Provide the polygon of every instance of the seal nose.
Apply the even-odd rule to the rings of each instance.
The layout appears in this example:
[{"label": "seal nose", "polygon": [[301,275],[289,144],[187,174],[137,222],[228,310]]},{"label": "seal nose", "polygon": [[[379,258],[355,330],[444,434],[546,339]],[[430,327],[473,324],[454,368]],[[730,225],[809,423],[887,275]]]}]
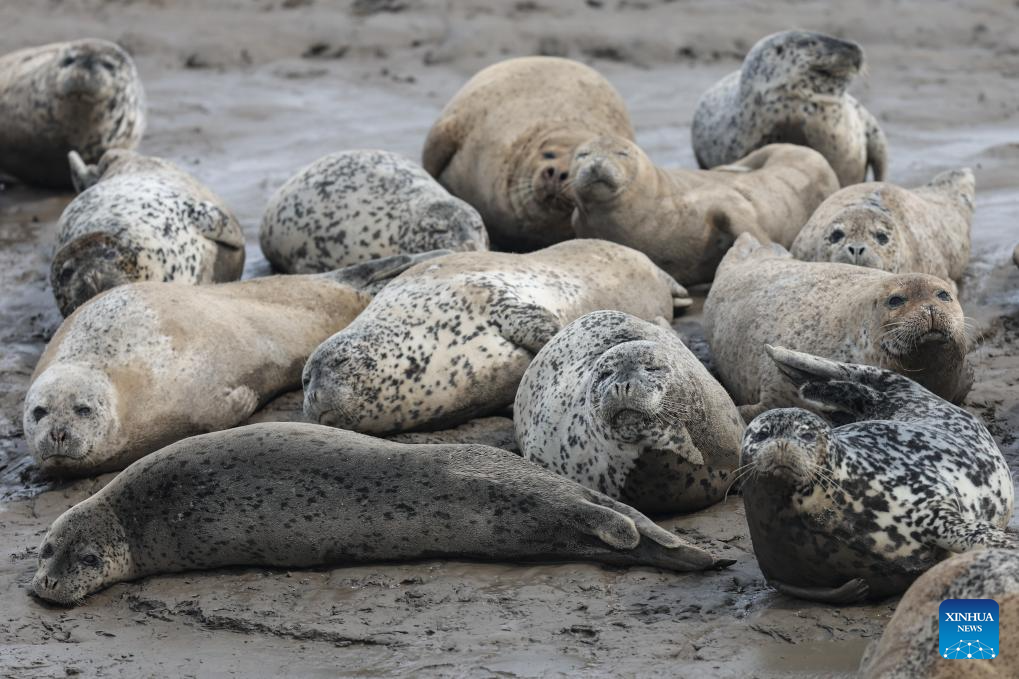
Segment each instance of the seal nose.
[{"label": "seal nose", "polygon": [[65,440],[67,436],[67,432],[66,429],[60,427],[56,427],[50,430],[50,437],[54,442],[58,444],[62,444]]},{"label": "seal nose", "polygon": [[854,261],[858,261],[863,255],[867,247],[863,244],[858,243],[856,244],[850,244],[846,246],[847,249]]}]

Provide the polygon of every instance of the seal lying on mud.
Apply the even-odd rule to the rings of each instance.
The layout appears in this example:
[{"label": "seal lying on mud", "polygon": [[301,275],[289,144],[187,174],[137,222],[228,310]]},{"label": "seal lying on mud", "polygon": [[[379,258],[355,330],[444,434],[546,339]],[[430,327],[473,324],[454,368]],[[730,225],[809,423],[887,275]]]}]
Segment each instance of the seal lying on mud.
[{"label": "seal lying on mud", "polygon": [[970,257],[970,234],[975,198],[975,179],[969,168],[937,174],[927,185],[911,190],[885,183],[864,183],[842,189],[823,202],[796,238],[791,248],[792,255],[802,260],[839,262],[871,267],[898,273],[914,272],[931,274],[947,280],[958,281],[962,276]]},{"label": "seal lying on mud", "polygon": [[1004,532],[1014,508],[1014,490],[1008,465],[989,432],[977,417],[943,400],[900,374],[868,366],[840,363],[771,346],[768,351],[787,381],[810,406],[844,425],[833,428],[822,417],[802,409],[776,409],[760,415],[748,425],[741,450],[741,469],[748,477],[743,486],[744,503],[754,549],[763,574],[774,587],[791,596],[832,603],[850,603],[868,598],[878,599],[903,592],[914,579],[949,554],[981,547],[1019,548],[1019,536]]},{"label": "seal lying on mud", "polygon": [[578,146],[570,170],[570,192],[576,205],[572,223],[578,237],[602,238],[641,250],[683,285],[710,282],[723,255],[742,232],[750,233],[763,242],[774,241],[788,247],[819,204],[839,188],[838,180],[827,161],[813,149],[787,144],[766,146],[733,164],[708,171],[658,168],[635,143],[619,137],[601,137]]},{"label": "seal lying on mud", "polygon": [[[869,647],[861,664],[861,677],[867,679],[1013,679],[1019,675],[1019,552],[999,549],[986,549],[957,555],[937,565],[914,582],[899,603],[880,640]],[[939,647],[939,623],[944,617],[939,611],[940,604],[947,599],[992,599],[999,604],[999,615],[995,618],[1000,634],[999,646],[981,660],[978,656],[963,662],[957,661],[949,648]]]},{"label": "seal lying on mud", "polygon": [[57,249],[51,267],[51,282],[59,309],[66,316],[95,295],[122,284],[147,280],[198,284],[237,280],[242,272],[245,258],[243,233],[235,217],[224,207],[221,199],[171,162],[126,151],[108,151],[97,165],[87,166],[74,151],[69,155],[75,186],[81,193],[65,208],[58,225]]},{"label": "seal lying on mud", "polygon": [[566,193],[569,167],[575,147],[590,138],[607,134],[633,139],[634,134],[623,99],[607,80],[588,66],[568,59],[549,57],[526,57],[504,61],[479,71],[449,102],[427,136],[423,156],[423,167],[446,188],[478,209],[497,249],[525,250],[543,247],[573,237],[570,221],[573,206]]},{"label": "seal lying on mud", "polygon": [[595,311],[576,320],[561,331],[537,354],[520,383],[513,410],[517,437],[523,457],[646,512],[681,512],[698,510],[721,500],[733,479],[744,423],[727,393],[672,330],[617,311]]},{"label": "seal lying on mud", "polygon": [[875,118],[846,91],[850,82],[859,72],[863,63],[863,50],[857,43],[810,32],[785,31],[762,38],[748,53],[739,71],[733,72],[717,83],[699,99],[692,126],[693,149],[702,169],[730,163],[767,144],[781,142],[805,145],[819,151],[829,162],[843,186],[865,181],[869,166],[876,181],[882,181],[887,171],[887,142]]},{"label": "seal lying on mud", "polygon": [[796,405],[795,395],[764,351],[765,344],[776,344],[842,361],[879,366],[905,374],[942,397],[958,403],[967,394],[973,379],[966,360],[967,348],[962,308],[950,291],[952,283],[933,276],[918,274],[896,274],[847,264],[804,262],[795,259],[778,245],[763,246],[750,235],[744,233],[722,261],[704,306],[704,330],[722,381],[742,411],[746,420],[768,408]]},{"label": "seal lying on mud", "polygon": [[260,246],[275,270],[285,273],[311,273],[322,272],[386,256],[446,249],[454,251],[488,250],[488,237],[480,216],[474,208],[450,194],[419,166],[395,153],[373,150],[350,150],[327,155],[304,168],[277,190],[266,208],[260,230]]},{"label": "seal lying on mud", "polygon": [[37,596],[64,605],[80,604],[85,596],[114,583],[155,574],[238,565],[296,568],[349,563],[443,558],[561,561],[588,560],[620,565],[652,566],[675,571],[697,571],[729,565],[660,527],[634,509],[545,470],[503,450],[475,445],[406,445],[312,424],[270,423],[203,435],[178,442],[132,465],[98,493],[65,512],[54,523],[41,543],[39,566],[32,585]]},{"label": "seal lying on mud", "polygon": [[350,326],[321,345],[310,358],[304,370],[305,412],[310,421],[373,434],[389,434],[416,429],[439,429],[457,426],[471,418],[493,413],[511,404],[530,360],[564,325],[591,311],[614,308],[645,319],[672,318],[674,306],[684,307],[692,303],[685,290],[640,252],[604,240],[572,240],[526,255],[490,252],[455,253],[414,267],[388,285]]},{"label": "seal lying on mud", "polygon": [[201,286],[142,283],[121,286],[84,305],[61,325],[36,367],[24,404],[24,433],[31,451],[44,471],[59,475],[84,475],[119,469],[140,457],[183,437],[238,425],[276,394],[298,388],[304,362],[319,344],[354,319],[369,303],[372,295],[365,290],[431,255],[383,259],[327,274],[271,277],[221,285]]},{"label": "seal lying on mud", "polygon": [[106,151],[114,148],[133,149],[138,145],[145,127],[145,100],[142,86],[132,58],[116,44],[102,40],[86,39],[23,49],[0,57],[0,170],[27,182],[55,188],[70,188],[72,184],[67,164],[67,153],[76,150],[87,163],[97,163]]}]

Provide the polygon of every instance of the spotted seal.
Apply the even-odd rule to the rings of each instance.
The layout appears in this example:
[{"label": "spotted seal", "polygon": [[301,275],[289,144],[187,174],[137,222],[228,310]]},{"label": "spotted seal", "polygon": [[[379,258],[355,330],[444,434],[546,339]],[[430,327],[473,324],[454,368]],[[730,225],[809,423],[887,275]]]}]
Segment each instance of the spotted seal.
[{"label": "spotted seal", "polygon": [[869,166],[876,181],[881,181],[887,173],[887,142],[876,118],[845,90],[863,65],[863,50],[857,43],[811,32],[786,31],[767,36],[754,45],[745,58],[740,70],[730,74],[710,88],[698,101],[692,125],[693,148],[700,167],[705,168],[732,162],[769,143],[784,142],[799,144],[816,149],[828,160],[843,186],[865,181]]},{"label": "spotted seal", "polygon": [[727,393],[670,328],[615,311],[595,311],[571,323],[542,348],[525,372],[513,404],[517,440],[524,457],[574,481],[650,513],[695,511],[721,500],[733,480],[744,423]]},{"label": "spotted seal", "polygon": [[573,237],[570,220],[573,207],[566,193],[570,161],[576,145],[592,137],[609,133],[633,140],[634,134],[623,99],[607,80],[591,68],[576,61],[551,57],[523,57],[504,61],[479,71],[449,102],[428,134],[423,153],[423,167],[453,194],[467,201],[479,211],[497,249],[526,250],[543,247]]},{"label": "spotted seal", "polygon": [[505,450],[475,445],[406,445],[309,423],[271,423],[212,433],[183,440],[133,464],[98,493],[59,516],[43,539],[33,590],[44,599],[65,605],[80,604],[84,597],[111,584],[150,575],[237,565],[295,568],[348,563],[447,558],[517,561],[598,561],[616,565],[651,566],[674,571],[697,571],[729,565],[657,525],[634,509],[544,470]]},{"label": "spotted seal", "polygon": [[96,294],[125,283],[150,280],[171,282],[204,283],[238,280],[242,272],[245,258],[244,237],[240,226],[220,198],[170,161],[115,149],[106,153],[97,165],[86,166],[76,153],[69,154],[74,181],[80,194],[66,207],[58,224],[57,249],[52,262],[50,280],[58,305],[65,316]]},{"label": "spotted seal", "polygon": [[116,148],[134,149],[142,138],[146,122],[144,91],[133,61],[119,45],[102,40],[87,39],[23,49],[0,57],[0,166],[0,170],[28,183],[57,188],[70,188],[72,183],[67,164],[67,154],[74,150],[88,163],[97,163],[106,151]]},{"label": "spotted seal", "polygon": [[[912,584],[899,603],[880,640],[869,647],[861,664],[861,678],[869,679],[1011,679],[1019,675],[1019,552],[999,549],[983,549],[956,555],[935,566]],[[964,662],[944,658],[950,649],[939,647],[940,604],[947,599],[991,599],[999,603],[999,615],[996,619],[1000,633],[999,647],[993,650],[990,658],[968,660]]]},{"label": "spotted seal", "polygon": [[260,230],[260,246],[275,270],[285,273],[310,273],[321,272],[386,256],[444,249],[455,251],[488,250],[488,237],[480,216],[470,205],[451,195],[420,167],[397,154],[375,150],[350,150],[327,155],[304,168],[280,187],[270,200],[263,217]]},{"label": "spotted seal", "polygon": [[914,382],[894,372],[868,366],[848,364],[770,346],[768,352],[786,380],[812,409],[825,414],[840,426],[833,427],[816,414],[799,408],[771,410],[760,415],[747,426],[740,454],[745,509],[754,551],[766,580],[786,595],[832,603],[847,603],[896,595],[947,554],[982,547],[1019,548],[1019,537],[1004,530],[1014,511],[1014,490],[1008,465],[987,429],[977,417],[944,401]]},{"label": "spotted seal", "polygon": [[370,288],[430,255],[390,257],[327,274],[271,277],[218,285],[196,286],[151,282],[122,285],[83,305],[63,323],[39,360],[24,402],[24,434],[39,466],[49,474],[68,476],[120,469],[139,457],[189,435],[235,426],[245,421],[255,409],[279,393],[297,388],[305,360],[320,343],[348,324],[370,303]]},{"label": "spotted seal", "polygon": [[938,395],[959,403],[972,385],[972,370],[966,359],[968,349],[963,312],[951,289],[951,283],[925,274],[898,274],[846,264],[797,261],[779,245],[763,246],[748,234],[744,233],[722,261],[704,305],[704,329],[722,381],[748,420],[769,407],[796,405],[795,398],[764,351],[764,344],[772,343],[842,361],[867,364],[895,370],[914,379]]},{"label": "spotted seal", "polygon": [[305,413],[310,421],[373,434],[390,434],[417,429],[445,429],[510,406],[527,365],[547,341],[567,323],[595,309],[617,309],[647,319],[672,317],[674,306],[688,306],[691,301],[685,290],[638,251],[604,241],[575,239],[526,255],[490,252],[456,253],[412,268],[389,284],[351,325],[318,347],[304,369]]},{"label": "spotted seal", "polygon": [[789,144],[767,145],[735,163],[710,170],[660,169],[634,142],[618,137],[601,137],[578,146],[570,168],[570,192],[576,206],[571,223],[579,237],[603,238],[641,250],[684,286],[711,281],[723,255],[741,233],[751,233],[764,242],[774,241],[788,247],[816,208],[840,186],[828,162],[813,149]]},{"label": "spotted seal", "polygon": [[975,202],[975,178],[969,168],[940,173],[924,186],[911,190],[887,183],[865,183],[844,188],[824,201],[798,235],[791,248],[792,256],[809,261],[832,261],[871,267],[898,273],[913,272],[931,274],[950,281],[959,281],[969,261],[971,224]]}]

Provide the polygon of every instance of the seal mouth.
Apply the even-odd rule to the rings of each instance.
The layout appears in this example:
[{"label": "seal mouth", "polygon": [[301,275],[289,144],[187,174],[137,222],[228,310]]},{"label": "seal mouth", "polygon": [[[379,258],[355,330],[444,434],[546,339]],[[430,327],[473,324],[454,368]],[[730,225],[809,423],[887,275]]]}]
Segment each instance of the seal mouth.
[{"label": "seal mouth", "polygon": [[950,340],[947,333],[942,330],[931,330],[920,336],[917,341],[919,344],[934,343],[944,343]]},{"label": "seal mouth", "polygon": [[611,420],[614,427],[625,427],[640,426],[649,419],[649,415],[636,409],[628,408],[622,408],[612,415]]}]

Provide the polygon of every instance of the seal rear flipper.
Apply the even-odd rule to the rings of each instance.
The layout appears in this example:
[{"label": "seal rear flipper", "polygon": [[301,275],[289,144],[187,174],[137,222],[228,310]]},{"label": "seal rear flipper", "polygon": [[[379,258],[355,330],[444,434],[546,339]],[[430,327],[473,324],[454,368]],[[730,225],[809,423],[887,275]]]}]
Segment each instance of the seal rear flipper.
[{"label": "seal rear flipper", "polygon": [[562,328],[562,324],[558,317],[546,308],[530,303],[515,303],[505,299],[502,306],[492,308],[490,315],[492,322],[498,327],[500,335],[509,342],[536,355]]},{"label": "seal rear flipper", "polygon": [[869,595],[869,587],[863,579],[855,578],[836,588],[813,588],[793,586],[776,580],[769,580],[769,584],[782,593],[791,597],[825,603],[842,605],[863,602]]},{"label": "seal rear flipper", "polygon": [[245,244],[243,234],[234,219],[218,206],[209,201],[201,201],[193,207],[193,224],[205,238],[230,248],[243,250]]},{"label": "seal rear flipper", "polygon": [[450,250],[440,249],[422,253],[394,255],[373,260],[335,270],[320,275],[336,282],[360,289],[369,291],[374,295],[388,282],[417,264],[427,260],[451,254]]},{"label": "seal rear flipper", "polygon": [[68,154],[72,184],[77,193],[81,193],[92,186],[97,183],[101,175],[98,165],[87,165],[76,151],[71,150]]}]

